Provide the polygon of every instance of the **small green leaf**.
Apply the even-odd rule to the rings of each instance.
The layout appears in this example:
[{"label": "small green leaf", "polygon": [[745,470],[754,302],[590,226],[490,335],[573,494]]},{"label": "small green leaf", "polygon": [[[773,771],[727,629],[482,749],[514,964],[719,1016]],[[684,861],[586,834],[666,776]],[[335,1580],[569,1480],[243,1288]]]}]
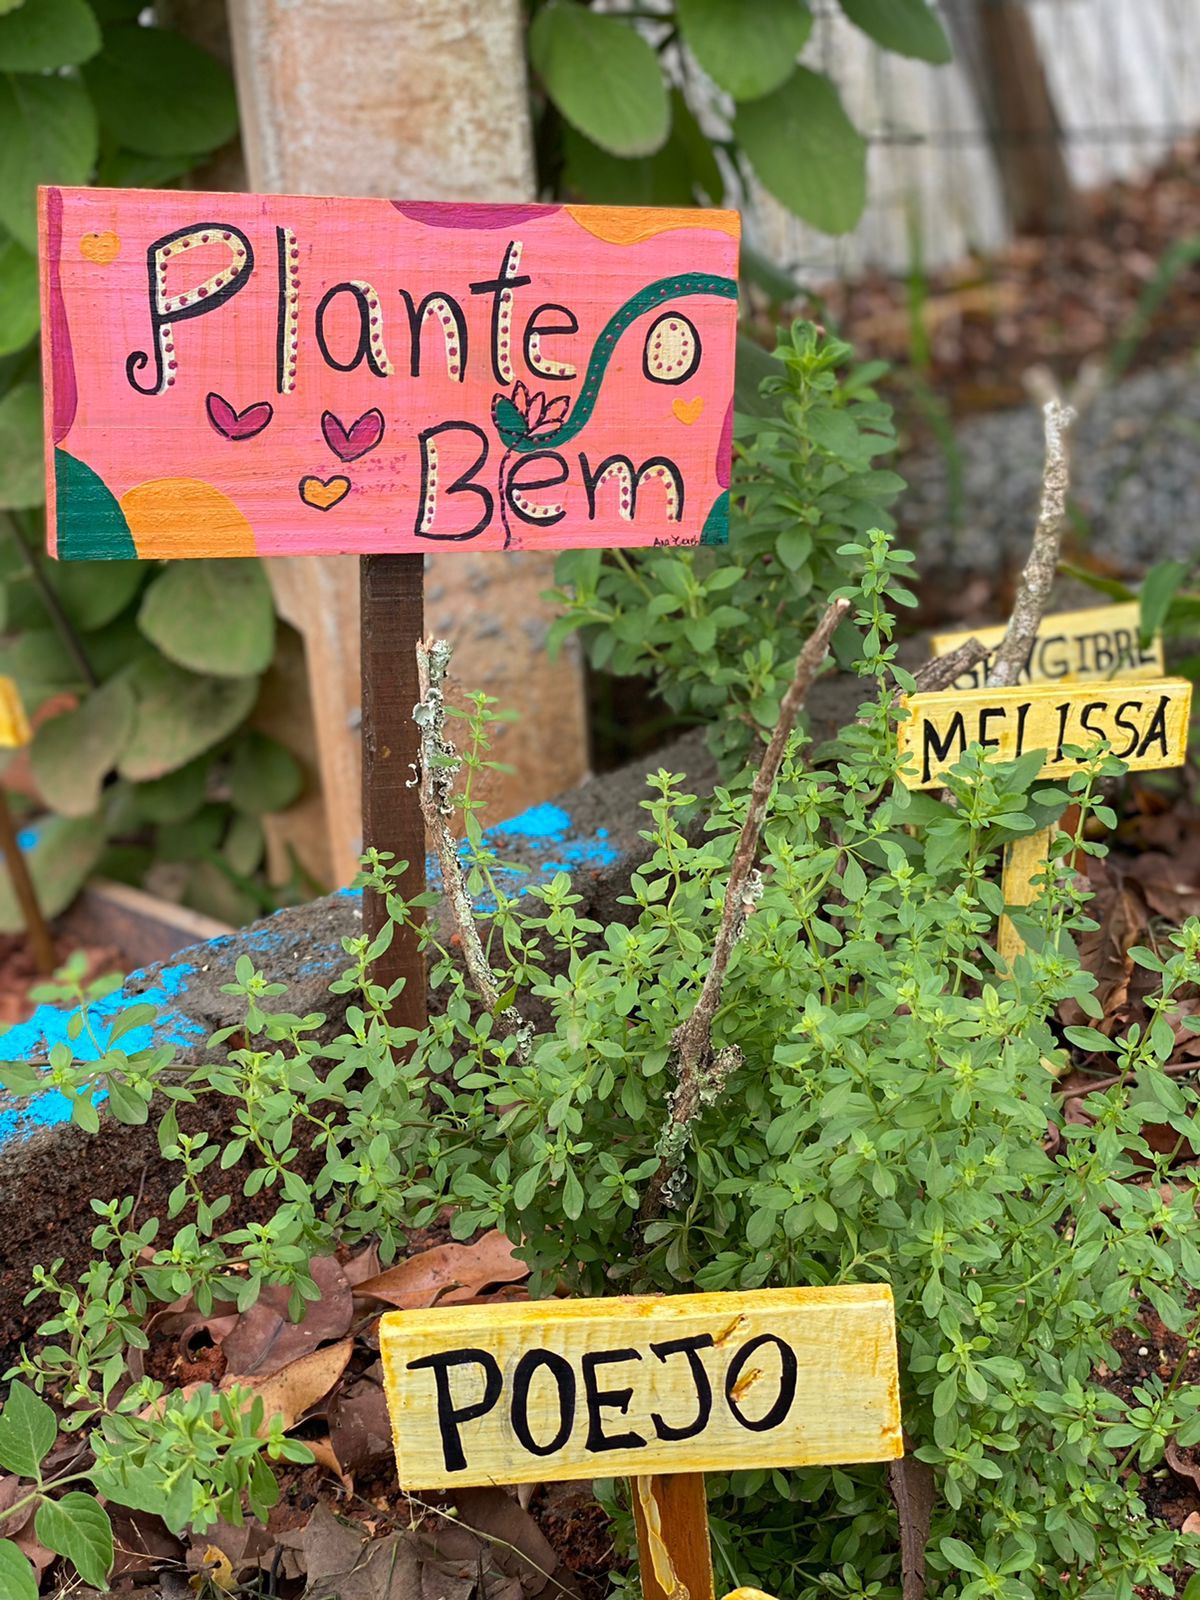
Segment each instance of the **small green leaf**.
[{"label": "small green leaf", "polygon": [[32,383],[22,383],[12,388],[0,400],[0,510],[25,509],[42,505],[45,497],[45,472],[42,449],[42,401],[39,387]]},{"label": "small green leaf", "polygon": [[107,626],[125,609],[147,577],[147,564],[131,561],[57,561],[49,566],[48,575],[71,622],[84,633]]},{"label": "small green leaf", "polygon": [[884,48],[899,54],[941,65],[950,62],[953,54],[949,39],[938,17],[925,0],[839,0],[848,19]]},{"label": "small green leaf", "polygon": [[241,813],[234,816],[222,846],[222,853],[232,869],[239,877],[248,878],[256,871],[263,858],[265,846],[263,827],[258,818],[246,813]]},{"label": "small green leaf", "polygon": [[95,16],[85,0],[37,0],[0,17],[0,71],[36,73],[83,63],[100,49],[101,35]]},{"label": "small green leaf", "polygon": [[37,263],[33,256],[13,239],[0,243],[0,357],[24,349],[37,333],[40,321]]},{"label": "small green leaf", "polygon": [[38,1477],[40,1465],[54,1444],[58,1430],[57,1420],[51,1407],[23,1382],[14,1380],[0,1419],[0,1466],[23,1477],[34,1479]]},{"label": "small green leaf", "polygon": [[234,86],[226,69],[212,56],[175,32],[159,28],[118,25],[106,30],[103,50],[83,70],[105,133],[130,150],[152,156],[191,154],[213,150],[235,137],[238,121]]},{"label": "small green leaf", "polygon": [[257,695],[257,678],[234,679],[195,675],[157,656],[135,664],[129,680],[138,699],[132,735],[118,766],[122,776],[135,781],[158,777],[185,765],[229,735],[248,716]]},{"label": "small green leaf", "polygon": [[69,1559],[85,1583],[102,1590],[107,1587],[107,1576],[113,1562],[114,1546],[112,1526],[107,1513],[93,1496],[81,1491],[70,1491],[60,1499],[44,1501],[38,1508],[35,1518],[35,1532],[39,1541],[49,1549]]},{"label": "small green leaf", "polygon": [[[0,1592],[9,1600],[38,1600],[38,1584],[31,1564],[15,1543],[7,1539],[0,1539]],[[0,0],[1,8],[5,0]]]},{"label": "small green leaf", "polygon": [[146,588],[137,619],[142,632],[173,663],[194,672],[238,679],[263,672],[272,660],[274,644],[274,611],[269,583],[260,562],[250,559],[207,559],[168,564]]},{"label": "small green leaf", "polygon": [[738,100],[755,99],[779,87],[789,77],[812,29],[812,14],[803,0],[756,0],[749,8],[744,0],[677,0],[676,13],[685,41],[701,67],[717,85]]},{"label": "small green leaf", "polygon": [[0,221],[30,252],[37,249],[36,187],[40,184],[84,184],[90,176],[97,156],[97,122],[87,91],[77,78],[52,75],[0,75]]},{"label": "small green leaf", "polygon": [[800,66],[782,87],[766,96],[739,105],[734,118],[734,133],[760,180],[771,193],[799,217],[828,234],[842,234],[853,228],[861,216],[866,194],[866,144],[845,113],[835,88],[827,77]]},{"label": "small green leaf", "polygon": [[649,155],[660,148],[667,138],[670,121],[668,97],[660,65],[653,49],[629,21],[592,12],[573,0],[551,0],[535,17],[529,36],[530,56],[549,96],[568,123],[611,154],[619,156]]},{"label": "small green leaf", "polygon": [[136,793],[137,807],[146,820],[153,823],[175,823],[183,821],[196,813],[204,803],[208,775],[211,763],[204,755],[161,778],[139,784]]},{"label": "small green leaf", "polygon": [[229,778],[232,802],[239,810],[256,816],[284,810],[298,798],[304,783],[304,775],[294,756],[280,743],[257,731],[250,731],[237,745],[230,765]]},{"label": "small green leaf", "polygon": [[1172,560],[1165,560],[1152,566],[1146,574],[1139,593],[1140,609],[1140,634],[1142,646],[1147,645],[1162,629],[1172,603],[1191,567],[1191,563]]},{"label": "small green leaf", "polygon": [[103,780],[115,767],[133,729],[134,695],[126,682],[117,677],[87,696],[75,709],[49,719],[38,728],[30,752],[33,775],[44,800],[55,812],[68,817],[88,817],[98,809]]}]

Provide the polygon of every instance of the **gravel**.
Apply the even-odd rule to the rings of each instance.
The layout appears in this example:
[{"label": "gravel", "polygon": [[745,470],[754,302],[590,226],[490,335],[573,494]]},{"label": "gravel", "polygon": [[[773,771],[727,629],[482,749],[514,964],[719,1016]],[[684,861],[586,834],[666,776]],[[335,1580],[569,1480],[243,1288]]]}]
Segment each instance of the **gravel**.
[{"label": "gravel", "polygon": [[[1200,558],[1200,368],[1190,363],[1144,371],[1098,397],[1075,428],[1072,503],[1077,512],[1076,551],[1088,551],[1107,571],[1134,579],[1157,560]],[[948,462],[941,452],[909,457],[898,468],[911,484],[899,507],[902,530],[917,551],[921,572],[996,573],[1018,566],[1026,555],[1037,511],[1042,459],[1041,418],[1032,403],[1028,408],[987,415],[962,424],[955,433],[962,480],[959,516],[953,517]]]}]

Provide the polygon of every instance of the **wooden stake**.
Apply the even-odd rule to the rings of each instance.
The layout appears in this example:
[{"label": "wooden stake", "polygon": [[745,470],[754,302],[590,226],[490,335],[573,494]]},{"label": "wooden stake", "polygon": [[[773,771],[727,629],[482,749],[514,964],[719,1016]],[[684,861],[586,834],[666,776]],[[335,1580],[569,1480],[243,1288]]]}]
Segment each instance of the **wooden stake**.
[{"label": "wooden stake", "polygon": [[[410,899],[424,892],[426,840],[416,789],[410,787],[419,753],[418,731],[412,714],[419,697],[416,650],[423,633],[424,556],[420,554],[367,555],[360,559],[363,843],[409,863],[407,869],[396,882],[396,892]],[[390,948],[373,964],[376,982],[389,986],[402,976],[406,984],[391,1008],[392,1024],[421,1030],[427,1021],[426,979],[416,931],[397,928]],[[373,938],[387,921],[383,898],[369,890],[364,893],[364,931]]]},{"label": "wooden stake", "polygon": [[692,1472],[635,1477],[632,1482],[643,1600],[713,1600],[714,1586],[704,1473]]},{"label": "wooden stake", "polygon": [[[1030,905],[1038,894],[1033,879],[1044,870],[1056,828],[1047,828],[1019,837],[1005,848],[1002,874],[1002,891],[1006,905],[1017,907]],[[997,952],[1010,970],[1015,959],[1026,950],[1025,942],[1008,916],[1003,914],[998,927]]]},{"label": "wooden stake", "polygon": [[39,974],[52,975],[56,964],[53,941],[36,895],[18,839],[14,822],[4,790],[0,787],[0,849],[3,853],[16,897],[20,907]]}]

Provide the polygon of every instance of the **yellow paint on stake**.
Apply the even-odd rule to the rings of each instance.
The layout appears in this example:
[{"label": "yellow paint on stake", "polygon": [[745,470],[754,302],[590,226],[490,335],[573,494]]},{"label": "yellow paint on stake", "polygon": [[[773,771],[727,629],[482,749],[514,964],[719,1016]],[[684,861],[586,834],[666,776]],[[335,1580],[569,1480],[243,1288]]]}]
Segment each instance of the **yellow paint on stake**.
[{"label": "yellow paint on stake", "polygon": [[20,748],[30,743],[32,734],[16,684],[12,679],[0,676],[0,748]]},{"label": "yellow paint on stake", "polygon": [[[1033,682],[1130,681],[1160,678],[1165,673],[1161,635],[1155,635],[1145,648],[1140,643],[1140,605],[1136,602],[1129,603],[1050,614],[1042,618],[1025,667],[1018,678],[1018,685]],[[989,648],[989,657],[955,681],[955,689],[983,688],[996,650],[1008,630],[1006,625],[933,635],[930,642],[933,657],[943,657],[973,638]]]}]

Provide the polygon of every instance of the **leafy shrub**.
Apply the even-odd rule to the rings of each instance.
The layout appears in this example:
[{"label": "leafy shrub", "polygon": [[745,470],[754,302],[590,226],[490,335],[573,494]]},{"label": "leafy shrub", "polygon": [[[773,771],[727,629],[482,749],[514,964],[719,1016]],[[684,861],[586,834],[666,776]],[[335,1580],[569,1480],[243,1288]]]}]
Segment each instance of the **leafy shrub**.
[{"label": "leafy shrub", "polygon": [[[778,367],[761,385],[767,414],[738,419],[729,546],[719,549],[566,552],[557,561],[555,598],[564,610],[551,633],[552,646],[574,629],[581,629],[592,665],[621,675],[646,674],[674,713],[707,724],[710,743],[727,771],[734,770],[749,748],[772,730],[798,653],[829,593],[852,577],[857,561],[842,549],[874,527],[891,528],[888,509],[903,488],[902,478],[873,464],[896,447],[891,408],[871,388],[886,368],[880,362],[846,369],[853,350],[809,323],[797,320],[774,353]],[[848,661],[856,646],[848,627],[835,638],[835,649]]]},{"label": "leafy shrub", "polygon": [[[236,100],[229,74],[212,58],[170,30],[141,25],[135,0],[0,0],[0,593],[3,599],[0,672],[15,679],[30,713],[61,695],[79,702],[39,727],[32,754],[34,778],[53,816],[33,854],[32,867],[46,912],[60,912],[92,869],[138,882],[155,862],[182,863],[182,897],[198,908],[239,923],[277,903],[258,876],[264,848],[260,816],[295,799],[301,776],[286,750],[244,729],[274,649],[274,612],[264,570],[253,560],[182,563],[78,563],[60,567],[43,556],[44,471],[37,337],[36,184],[164,185],[182,178],[237,132]],[[23,925],[8,886],[0,897],[0,930]]]},{"label": "leafy shrub", "polygon": [[[1130,1406],[1099,1379],[1120,1330],[1141,1330],[1147,1305],[1171,1330],[1187,1333],[1200,1262],[1197,1168],[1172,1169],[1171,1150],[1200,1141],[1195,1082],[1166,1072],[1200,969],[1200,920],[1135,958],[1159,978],[1148,1021],[1117,1037],[1056,1022],[1064,1002],[1102,1021],[1073,939],[1091,924],[1069,855],[1101,853],[1087,822],[1114,823],[1097,785],[1121,769],[1101,751],[1063,789],[1038,783],[1035,759],[990,766],[974,748],[947,778],[948,798],[912,795],[897,782],[891,610],[908,560],[879,532],[853,549],[866,705],[815,767],[794,736],[776,788],[761,855],[761,892],[731,959],[713,1033],[731,1074],[687,1132],[677,1208],[644,1219],[641,1208],[664,1154],[674,1037],[703,981],[746,800],[745,777],[716,792],[703,832],[676,774],[651,777],[644,863],[632,874],[621,923],[586,918],[565,874],[517,899],[504,894],[485,844],[470,849],[470,872],[497,904],[483,925],[503,994],[493,1013],[481,1008],[436,924],[424,936],[444,1005],[420,1035],[392,1027],[369,965],[415,909],[392,893],[383,934],[347,940],[345,1032],[322,1045],[321,1018],[276,1011],[285,993],[241,958],[234,986],[247,1014],[209,1065],[180,1078],[151,1052],[78,1063],[65,1045],[50,1065],[53,1082],[89,1102],[102,1079],[122,1120],[144,1120],[154,1086],[172,1102],[159,1130],[163,1155],[180,1166],[168,1245],[153,1220],[132,1226],[133,1199],[96,1204],[98,1262],[80,1287],[43,1270],[30,1297],[49,1299],[48,1346],[24,1356],[12,1376],[61,1389],[98,1458],[91,1480],[112,1498],[187,1519],[167,1432],[187,1441],[192,1515],[204,1519],[242,1493],[271,1495],[237,1405],[204,1428],[143,1419],[146,1385],[120,1390],[121,1350],[139,1344],[148,1307],[190,1291],[203,1314],[216,1302],[247,1306],[266,1283],[289,1287],[295,1316],[317,1292],[308,1263],[337,1244],[376,1238],[387,1261],[450,1203],[457,1238],[497,1224],[521,1241],[536,1295],[564,1281],[573,1293],[890,1281],[898,1308],[906,1431],[936,1484],[928,1563],[937,1600],[1131,1600],[1139,1583],[1173,1594],[1169,1564],[1195,1559],[1197,1544],[1153,1520],[1140,1489],[1170,1439],[1200,1441],[1200,1392],[1173,1376],[1146,1381]],[[804,1599],[900,1596],[897,1528],[881,1467],[743,1472],[709,1481],[721,1577]],[[1038,900],[1017,918],[1029,948],[1007,972],[992,948],[1003,900],[995,880],[1003,843],[1058,815],[1071,800],[1081,821],[1059,841]],[[215,1163],[247,1163],[244,1193],[277,1192],[275,1216],[250,1228],[230,1226],[204,1175]],[[1064,1122],[1052,1085],[1069,1047],[1112,1064],[1086,1102],[1090,1122]],[[189,1102],[217,1095],[226,1137],[189,1131]],[[470,717],[469,771],[486,750],[489,709],[481,697]],[[302,1134],[319,1159],[311,1182],[295,1169]],[[386,891],[396,869],[376,855],[367,877]],[[25,1093],[43,1076],[27,1067],[0,1078]]]},{"label": "leafy shrub", "polygon": [[[854,228],[866,195],[866,142],[847,116],[831,78],[797,62],[813,30],[813,9],[803,0],[667,0],[649,10],[597,12],[577,0],[534,0],[529,40],[531,64],[547,100],[537,141],[542,184],[595,202],[656,205],[722,204],[727,178],[718,149],[742,179],[752,175],[794,214],[827,233],[840,234]],[[924,0],[840,0],[845,17],[884,49],[940,65],[950,59],[950,44],[934,9]],[[727,131],[717,140],[701,130],[716,105],[722,108]]]}]

